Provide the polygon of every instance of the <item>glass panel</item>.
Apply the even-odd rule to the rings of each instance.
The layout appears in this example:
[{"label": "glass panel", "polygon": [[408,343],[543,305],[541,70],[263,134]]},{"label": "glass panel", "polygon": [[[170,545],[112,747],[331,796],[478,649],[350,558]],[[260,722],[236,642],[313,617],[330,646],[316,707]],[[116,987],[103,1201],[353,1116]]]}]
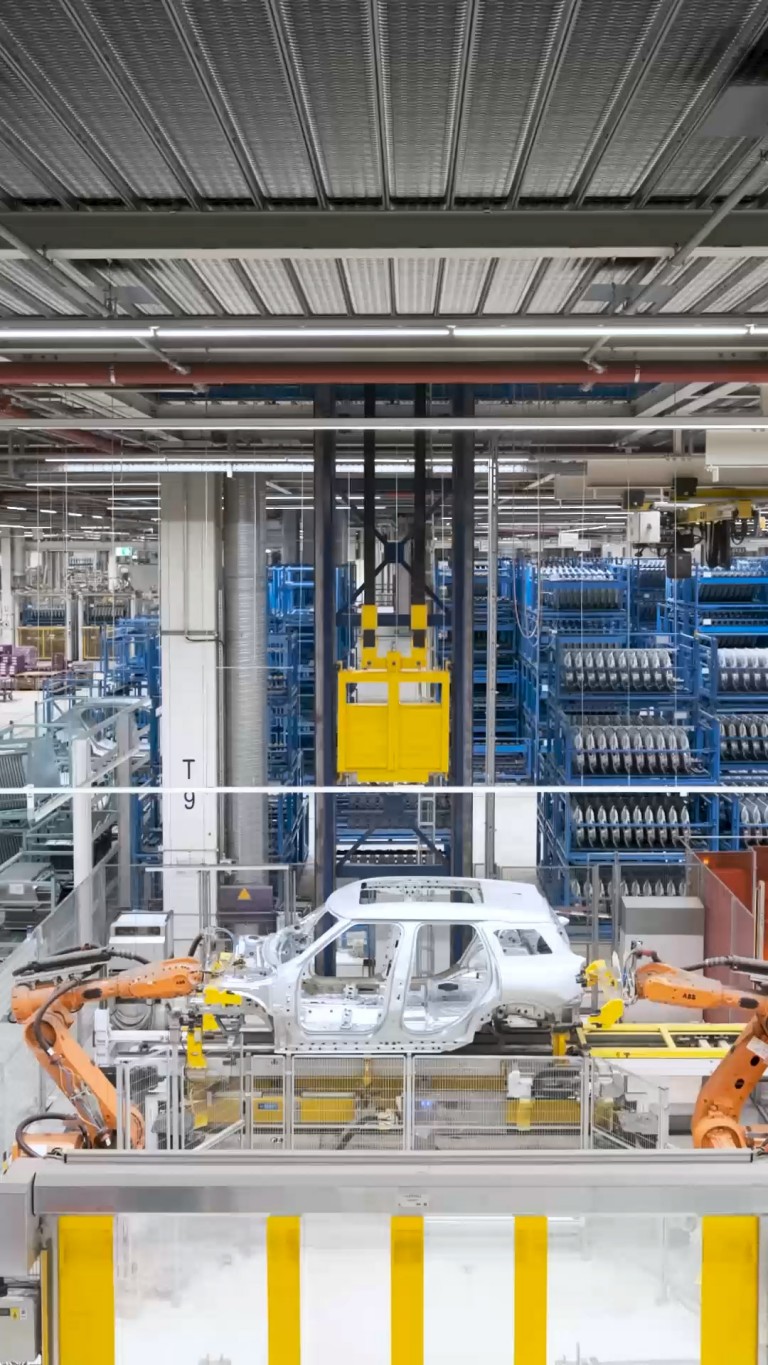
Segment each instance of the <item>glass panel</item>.
[{"label": "glass panel", "polygon": [[[181,1365],[219,1364],[222,1359],[233,1365],[267,1365],[267,1293],[265,1219],[253,1216],[171,1216],[133,1215],[115,1220],[115,1365],[146,1365],[150,1361],[177,1362]],[[205,1287],[202,1293],[199,1272],[203,1275]]]},{"label": "glass panel", "polygon": [[642,1361],[646,1365],[696,1365],[700,1349],[700,1271],[701,1253],[700,1220],[692,1218],[632,1217],[551,1218],[549,1225],[548,1314],[548,1365],[574,1365],[594,1359],[620,1365]]}]

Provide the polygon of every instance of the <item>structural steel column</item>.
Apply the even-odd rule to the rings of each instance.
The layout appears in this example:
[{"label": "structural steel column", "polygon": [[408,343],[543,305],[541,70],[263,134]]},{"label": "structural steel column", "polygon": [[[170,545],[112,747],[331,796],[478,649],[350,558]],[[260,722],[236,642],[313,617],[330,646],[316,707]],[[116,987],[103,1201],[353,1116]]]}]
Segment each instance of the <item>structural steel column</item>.
[{"label": "structural steel column", "polygon": [[[452,647],[451,784],[458,786],[471,785],[473,752],[472,711],[474,523],[474,432],[460,431],[453,434],[452,489]],[[451,869],[454,876],[470,876],[472,872],[472,795],[452,796]],[[474,413],[474,393],[468,386],[456,386],[453,393],[452,411],[455,417],[472,417]]]},{"label": "structural steel column", "polygon": [[[496,731],[498,576],[498,455],[495,441],[493,440],[488,459],[487,606],[486,708],[485,753],[485,784],[487,789],[493,788],[496,780]],[[495,875],[495,836],[496,814],[495,796],[492,790],[485,790],[485,835],[484,866],[485,876],[492,879]]]},{"label": "structural steel column", "polygon": [[[137,798],[122,792],[117,796],[118,866],[118,906],[120,910],[132,909],[132,820]],[[115,784],[122,789],[131,786],[131,762],[129,755],[134,743],[135,724],[132,712],[120,712],[116,719],[116,740],[120,761],[115,770]]]},{"label": "structural steel column", "polygon": [[[246,473],[225,479],[223,504],[224,528],[224,670],[225,786],[242,787],[264,787],[268,781],[267,758],[268,733],[267,706],[267,597],[265,476]],[[267,797],[241,792],[227,796],[227,854],[237,865],[254,867],[269,862]],[[237,878],[246,882],[254,879],[247,871]]]},{"label": "structural steel column", "polygon": [[[316,434],[314,446],[314,542],[315,588],[314,626],[315,632],[315,782],[321,786],[334,785],[336,778],[335,651],[336,642],[334,551],[335,467],[336,436],[333,431],[321,431]],[[315,904],[323,905],[333,890],[335,877],[335,809],[333,796],[315,796]],[[332,416],[334,407],[332,391],[326,387],[316,389],[314,408],[315,416]],[[335,974],[335,955],[326,954],[325,974]],[[318,932],[325,932],[324,919],[318,927]]]},{"label": "structural steel column", "polygon": [[184,952],[199,930],[202,910],[201,879],[196,871],[184,871],[184,865],[216,864],[219,860],[218,802],[219,768],[218,719],[220,645],[218,615],[221,570],[220,485],[216,476],[205,474],[171,474],[161,478],[160,579],[162,710],[160,732],[163,787],[169,789],[162,798],[163,862],[170,870],[163,877],[165,909],[172,913],[175,950]]},{"label": "structural steel column", "polygon": [[14,597],[12,587],[13,561],[12,539],[10,532],[0,536],[0,644],[14,644]]}]

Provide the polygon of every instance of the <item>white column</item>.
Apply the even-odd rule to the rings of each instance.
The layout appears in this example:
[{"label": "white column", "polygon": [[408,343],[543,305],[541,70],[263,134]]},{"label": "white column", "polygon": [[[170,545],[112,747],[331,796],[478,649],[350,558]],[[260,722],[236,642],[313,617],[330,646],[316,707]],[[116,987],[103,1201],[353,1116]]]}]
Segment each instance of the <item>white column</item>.
[{"label": "white column", "polygon": [[[164,866],[164,905],[172,917],[175,950],[183,953],[200,928],[202,878],[190,868],[217,863],[219,850],[218,815],[219,749],[218,741],[219,675],[218,603],[221,568],[220,488],[217,476],[200,474],[172,474],[161,478],[160,569],[160,600],[162,656],[162,703],[160,729],[163,787],[183,790],[164,794],[162,804]],[[210,788],[210,794],[203,794],[199,788]]]},{"label": "white column", "polygon": [[71,784],[74,789],[83,788],[82,792],[72,796],[73,850],[73,880],[76,896],[79,943],[84,944],[92,941],[93,921],[92,888],[93,855],[92,791],[88,784],[90,777],[90,742],[86,738],[73,740],[71,746]]},{"label": "white column", "polygon": [[7,533],[0,536],[0,644],[14,644],[14,598],[12,584],[13,563],[12,540],[11,534]]},{"label": "white column", "polygon": [[[121,910],[132,909],[131,888],[131,804],[134,798],[127,794],[120,793],[117,797],[118,865],[118,905]],[[118,752],[120,760],[115,770],[115,784],[120,788],[130,787],[131,779],[131,762],[128,756],[134,744],[134,736],[135,728],[133,714],[129,712],[123,712],[117,715],[116,726],[116,736]]]}]

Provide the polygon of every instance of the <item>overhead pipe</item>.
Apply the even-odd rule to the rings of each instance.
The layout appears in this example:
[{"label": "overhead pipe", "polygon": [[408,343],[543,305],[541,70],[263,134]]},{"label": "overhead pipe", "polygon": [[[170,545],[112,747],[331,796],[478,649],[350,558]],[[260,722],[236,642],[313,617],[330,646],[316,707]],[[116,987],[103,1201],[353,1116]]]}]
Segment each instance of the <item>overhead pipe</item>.
[{"label": "overhead pipe", "polygon": [[[51,432],[50,435],[69,444],[75,444],[87,450],[100,452],[114,457],[118,448],[113,440],[90,432],[67,428]],[[36,414],[14,403],[10,399],[0,396],[0,416],[22,420],[34,418]]]},{"label": "overhead pipe", "polygon": [[323,385],[408,384],[491,384],[529,383],[574,384],[702,383],[739,382],[746,384],[768,384],[768,360],[704,360],[607,362],[598,380],[581,362],[539,361],[535,362],[454,360],[443,358],[429,361],[301,361],[190,364],[188,375],[180,375],[159,364],[87,362],[8,362],[2,366],[2,382],[10,387],[62,387],[190,389],[224,385],[291,384]]}]

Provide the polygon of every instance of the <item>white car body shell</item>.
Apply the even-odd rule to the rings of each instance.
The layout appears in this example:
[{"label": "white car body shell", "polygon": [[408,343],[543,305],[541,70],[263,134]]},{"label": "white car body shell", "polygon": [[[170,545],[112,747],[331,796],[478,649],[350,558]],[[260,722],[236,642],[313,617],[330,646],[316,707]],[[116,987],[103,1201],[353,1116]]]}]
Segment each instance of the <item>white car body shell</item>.
[{"label": "white car body shell", "polygon": [[[239,994],[273,1028],[275,1049],[281,1052],[440,1053],[464,1047],[494,1018],[516,1025],[568,1022],[579,1014],[583,960],[572,951],[560,921],[534,886],[524,883],[466,878],[426,878],[416,876],[371,878],[350,884],[333,893],[323,910],[265,939],[245,940],[240,946],[242,964],[219,982]],[[361,956],[358,979],[315,975],[323,950],[353,932],[391,940],[390,950],[375,964]],[[461,926],[471,943],[458,963],[426,972],[416,961],[425,939],[417,936],[424,925],[445,942],[452,926]],[[321,915],[331,918],[332,926],[316,938]]]}]

